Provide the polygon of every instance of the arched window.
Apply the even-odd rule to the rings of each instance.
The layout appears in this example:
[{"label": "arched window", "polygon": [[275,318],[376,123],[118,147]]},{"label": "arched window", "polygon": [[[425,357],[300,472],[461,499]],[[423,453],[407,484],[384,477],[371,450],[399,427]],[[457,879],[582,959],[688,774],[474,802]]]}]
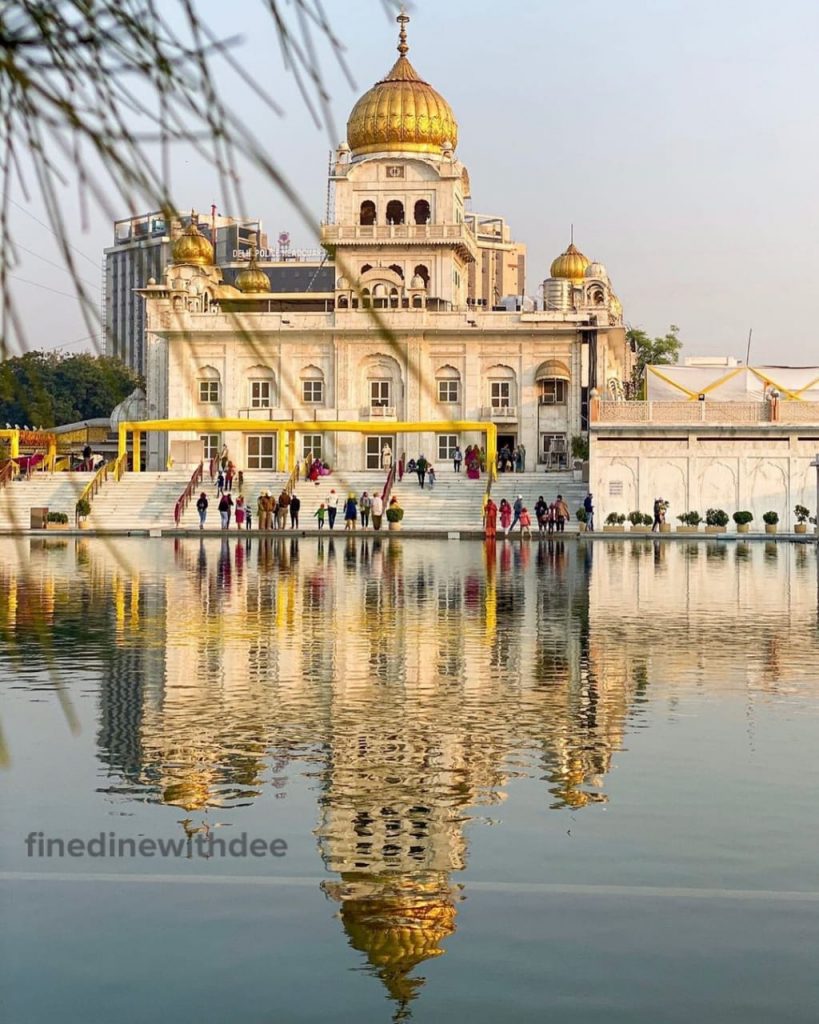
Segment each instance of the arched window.
[{"label": "arched window", "polygon": [[388,303],[387,298],[387,292],[386,287],[382,284],[376,284],[373,288],[372,292],[374,301],[375,308],[387,308]]},{"label": "arched window", "polygon": [[538,386],[539,394],[539,404],[544,405],[562,405],[567,403],[570,375],[568,366],[560,360],[553,359],[546,361],[539,366],[535,374],[535,380]]},{"label": "arched window", "polygon": [[371,303],[370,292],[368,288],[363,288],[361,294],[361,300],[362,308],[371,308]]},{"label": "arched window", "polygon": [[414,205],[414,220],[416,224],[429,224],[431,217],[429,202],[424,199],[419,199]]},{"label": "arched window", "polygon": [[372,270],[372,265],[368,264],[363,264],[360,272],[362,276],[371,270]]},{"label": "arched window", "polygon": [[376,208],[375,203],[371,200],[365,200],[360,207],[360,225],[371,226],[376,223]]},{"label": "arched window", "polygon": [[403,202],[397,200],[392,200],[387,204],[386,211],[386,219],[388,224],[403,224],[405,219]]},{"label": "arched window", "polygon": [[422,308],[423,304],[422,296],[418,295],[414,295],[412,299],[412,308]]},{"label": "arched window", "polygon": [[338,308],[343,309],[347,309],[349,305],[348,297],[345,295],[340,295],[338,298]]},{"label": "arched window", "polygon": [[389,269],[395,273],[403,280],[404,274],[402,267],[395,265],[390,265]]},{"label": "arched window", "polygon": [[499,364],[488,368],[486,372],[486,377],[488,385],[490,407],[494,409],[507,409],[516,405],[516,376],[514,371],[511,367]]},{"label": "arched window", "polygon": [[461,394],[461,384],[459,371],[451,365],[443,365],[436,372],[436,381],[438,402],[445,404],[455,404],[460,402]]},{"label": "arched window", "polygon": [[248,386],[248,405],[250,409],[271,408],[276,405],[275,384],[275,376],[271,368],[263,365],[252,366],[247,372]]},{"label": "arched window", "polygon": [[424,287],[428,289],[430,276],[428,267],[424,265],[417,265],[414,270],[414,276],[420,277],[424,283]]},{"label": "arched window", "polygon": [[302,370],[300,376],[301,381],[302,399],[304,404],[318,405],[324,403],[325,397],[325,384],[323,371],[315,365],[309,365]]},{"label": "arched window", "polygon": [[202,404],[218,404],[221,400],[221,380],[219,371],[215,367],[209,366],[203,366],[198,370],[197,381],[198,401]]},{"label": "arched window", "polygon": [[390,290],[389,303],[391,308],[398,308],[399,304],[399,294],[397,288],[393,288]]}]

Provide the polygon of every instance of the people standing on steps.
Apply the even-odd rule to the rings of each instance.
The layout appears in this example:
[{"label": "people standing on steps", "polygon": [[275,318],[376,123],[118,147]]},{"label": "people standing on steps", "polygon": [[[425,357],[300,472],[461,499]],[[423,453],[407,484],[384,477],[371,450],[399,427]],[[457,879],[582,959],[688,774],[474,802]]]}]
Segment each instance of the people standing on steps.
[{"label": "people standing on steps", "polygon": [[531,539],[531,517],[525,505],[521,510],[520,517],[520,533],[522,539],[524,534]]},{"label": "people standing on steps", "polygon": [[560,533],[564,533],[565,524],[570,518],[569,509],[562,495],[558,494],[555,506],[556,532]]},{"label": "people standing on steps", "polygon": [[494,540],[496,536],[496,531],[498,508],[490,497],[487,501],[484,512],[484,527],[486,540]]},{"label": "people standing on steps", "polygon": [[229,493],[224,492],[220,498],[218,507],[221,519],[221,528],[225,530],[229,529],[231,512],[233,505],[233,500]]},{"label": "people standing on steps", "polygon": [[401,482],[403,478],[405,468],[406,460],[406,454],[402,453],[398,461],[397,465],[397,469],[398,481]]},{"label": "people standing on steps", "polygon": [[555,530],[557,519],[555,505],[554,501],[548,505],[546,517],[548,535],[553,535]]},{"label": "people standing on steps", "polygon": [[327,515],[329,523],[329,528],[332,532],[334,525],[338,509],[338,498],[335,489],[332,488],[326,502]]},{"label": "people standing on steps", "polygon": [[235,474],[235,469],[233,463],[229,461],[224,476],[225,484],[224,488],[228,493],[232,492],[232,487]]},{"label": "people standing on steps", "polygon": [[383,500],[381,494],[377,492],[372,497],[371,504],[371,508],[373,525],[373,529],[380,532],[383,513]]},{"label": "people standing on steps", "polygon": [[416,470],[419,486],[423,489],[428,466],[428,464],[423,454],[421,454],[416,462]]},{"label": "people standing on steps", "polygon": [[453,454],[453,468],[455,473],[460,473],[463,458],[460,446],[456,446],[456,448]]},{"label": "people standing on steps", "polygon": [[538,531],[541,535],[546,530],[548,506],[541,494],[538,499],[534,507],[534,510],[538,526]]},{"label": "people standing on steps", "polygon": [[358,503],[354,493],[350,491],[344,505],[344,511],[345,531],[355,531],[358,515]]},{"label": "people standing on steps", "polygon": [[359,508],[362,528],[368,528],[369,524],[369,520],[372,501],[367,491],[364,491],[359,500]]},{"label": "people standing on steps", "polygon": [[244,524],[246,511],[245,508],[245,501],[243,495],[239,494],[236,498],[234,515],[237,529],[241,530]]},{"label": "people standing on steps", "polygon": [[245,529],[248,531],[252,529],[252,509],[250,501],[246,504],[245,515]]},{"label": "people standing on steps", "polygon": [[271,509],[271,499],[269,491],[263,490],[260,495],[257,504],[257,512],[259,523],[259,529],[263,531],[267,531],[271,529],[272,522]]},{"label": "people standing on steps", "polygon": [[525,468],[526,450],[524,444],[520,443],[518,446],[518,451],[520,466],[519,472],[525,472]]},{"label": "people standing on steps", "polygon": [[501,526],[504,531],[505,536],[508,535],[509,530],[512,519],[512,508],[508,501],[505,498],[501,500],[499,508]]},{"label": "people standing on steps", "polygon": [[[382,468],[387,471],[391,469],[392,465],[392,450],[389,444],[385,443],[382,449]],[[331,524],[331,530],[332,528],[332,522]]]},{"label": "people standing on steps", "polygon": [[201,531],[203,529],[207,518],[208,501],[206,493],[203,491],[197,501],[196,506],[198,512],[200,529]]},{"label": "people standing on steps", "polygon": [[427,470],[427,480],[430,491],[434,488],[436,477],[434,467],[430,465]]},{"label": "people standing on steps", "polygon": [[297,494],[293,494],[290,499],[290,503],[289,507],[290,513],[290,523],[291,529],[298,529],[299,525],[299,514],[301,503]]},{"label": "people standing on steps", "polygon": [[523,509],[523,499],[521,494],[518,494],[513,506],[513,518],[510,529],[513,530],[518,523]]},{"label": "people standing on steps", "polygon": [[593,496],[590,491],[586,496],[583,503],[583,507],[586,514],[586,529],[589,531],[594,531],[594,513]]},{"label": "people standing on steps", "polygon": [[322,530],[324,526],[326,510],[325,504],[321,503],[319,507],[314,514],[317,519],[318,531]]},{"label": "people standing on steps", "polygon": [[283,489],[278,500],[276,513],[277,521],[277,527],[280,531],[286,529],[288,510],[291,499],[285,488]]},{"label": "people standing on steps", "polygon": [[224,490],[225,486],[224,474],[220,467],[216,478],[217,492],[217,498],[220,497]]}]

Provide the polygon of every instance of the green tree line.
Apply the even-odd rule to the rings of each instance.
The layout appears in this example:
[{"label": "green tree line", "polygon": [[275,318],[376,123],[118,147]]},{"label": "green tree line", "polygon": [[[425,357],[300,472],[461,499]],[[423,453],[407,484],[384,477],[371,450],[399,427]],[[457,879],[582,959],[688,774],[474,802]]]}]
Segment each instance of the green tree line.
[{"label": "green tree line", "polygon": [[32,351],[21,356],[9,358],[0,363],[0,428],[6,424],[46,428],[88,419],[108,416],[116,405],[143,383],[140,377],[120,361],[112,358],[87,354],[61,355],[52,352]]}]

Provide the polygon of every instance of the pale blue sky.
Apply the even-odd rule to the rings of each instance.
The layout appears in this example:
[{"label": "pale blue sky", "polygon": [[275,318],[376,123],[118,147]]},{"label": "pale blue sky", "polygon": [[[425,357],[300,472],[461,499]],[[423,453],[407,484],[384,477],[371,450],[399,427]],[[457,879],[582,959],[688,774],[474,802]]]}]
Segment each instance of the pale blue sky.
[{"label": "pale blue sky", "polygon": [[[660,334],[673,322],[680,325],[686,354],[729,353],[743,358],[749,327],[755,331],[751,362],[818,363],[819,356],[809,312],[816,289],[809,274],[819,261],[819,210],[815,199],[819,138],[816,104],[819,93],[819,5],[809,0],[783,0],[776,6],[760,0],[622,0],[561,4],[548,0],[418,0],[411,9],[410,60],[452,105],[460,126],[459,156],[470,170],[474,210],[504,215],[529,250],[527,289],[533,294],[575,224],[575,241],[588,256],[606,263],[629,322]],[[313,125],[281,63],[278,46],[260,4],[247,0],[198,0],[215,32],[245,36],[240,54],[247,70],[285,105],[287,116],[278,120],[227,74],[222,81],[223,93],[255,128],[318,218],[323,217],[329,138]],[[339,136],[356,97],[386,72],[395,58],[396,29],[377,0],[325,0],[325,8],[345,46],[356,89],[327,63],[333,111]],[[14,280],[14,291],[25,315],[30,344],[49,348],[87,335],[73,300]],[[270,235],[289,229],[296,245],[316,244],[271,185],[244,169],[247,214],[261,217]],[[180,207],[223,207],[215,176],[181,149],[175,157],[174,184]],[[87,234],[75,227],[74,244],[97,262],[113,232],[105,217],[95,214]],[[18,277],[41,280],[59,291],[72,290],[67,275],[24,253]],[[50,234],[16,210],[14,222],[26,247],[56,260]],[[76,207],[76,188],[66,192],[69,207]],[[28,209],[43,220],[42,208],[34,201]],[[93,282],[99,275],[82,260]]]}]

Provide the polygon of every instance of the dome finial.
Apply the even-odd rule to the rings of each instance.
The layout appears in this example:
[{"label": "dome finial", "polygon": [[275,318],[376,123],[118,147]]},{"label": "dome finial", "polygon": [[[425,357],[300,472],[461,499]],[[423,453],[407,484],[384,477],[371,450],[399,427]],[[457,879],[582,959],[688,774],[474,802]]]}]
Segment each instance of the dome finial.
[{"label": "dome finial", "polygon": [[407,41],[406,25],[410,20],[403,6],[396,20],[400,25],[398,52],[401,56],[405,56],[409,49]]}]

